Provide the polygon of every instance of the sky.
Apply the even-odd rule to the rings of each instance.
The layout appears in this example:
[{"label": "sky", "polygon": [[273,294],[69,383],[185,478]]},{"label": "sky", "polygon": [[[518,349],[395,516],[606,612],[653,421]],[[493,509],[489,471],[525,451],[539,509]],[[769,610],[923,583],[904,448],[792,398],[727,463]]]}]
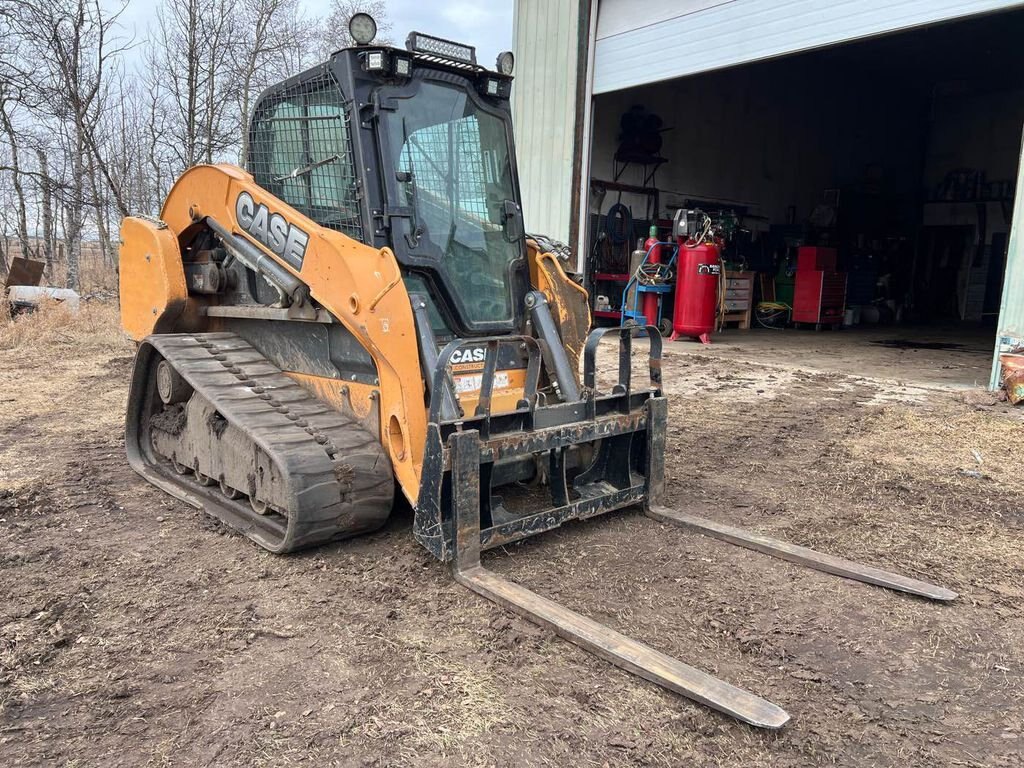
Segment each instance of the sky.
[{"label": "sky", "polygon": [[[498,52],[512,49],[512,28],[513,0],[388,0],[387,4],[392,28],[390,34],[396,45],[403,46],[407,33],[414,30],[477,46],[478,62],[492,69]],[[126,34],[141,40],[153,17],[154,0],[130,0],[120,20]],[[311,18],[327,16],[331,0],[301,0],[301,4]],[[115,0],[108,0],[103,4],[109,7],[119,3]]]}]

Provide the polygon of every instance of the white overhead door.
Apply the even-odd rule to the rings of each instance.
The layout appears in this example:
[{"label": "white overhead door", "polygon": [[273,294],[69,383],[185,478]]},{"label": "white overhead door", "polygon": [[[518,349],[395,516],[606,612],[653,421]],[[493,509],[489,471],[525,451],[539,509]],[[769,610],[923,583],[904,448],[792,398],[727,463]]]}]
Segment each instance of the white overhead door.
[{"label": "white overhead door", "polygon": [[988,0],[651,0],[600,0],[597,25],[593,93],[597,94],[855,40],[943,21],[1023,6],[1024,1]]}]

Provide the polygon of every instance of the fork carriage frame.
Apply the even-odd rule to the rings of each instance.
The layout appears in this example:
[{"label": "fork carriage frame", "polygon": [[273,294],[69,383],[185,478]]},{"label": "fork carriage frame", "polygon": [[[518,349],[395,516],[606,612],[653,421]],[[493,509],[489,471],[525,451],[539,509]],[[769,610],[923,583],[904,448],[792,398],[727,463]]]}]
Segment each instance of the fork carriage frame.
[{"label": "fork carriage frame", "polygon": [[[441,352],[434,367],[421,488],[415,512],[414,535],[438,559],[449,562],[455,556],[456,525],[454,512],[468,493],[479,498],[480,548],[486,549],[507,544],[557,527],[570,520],[584,519],[658,498],[663,486],[664,439],[668,405],[661,392],[661,336],[652,333],[648,360],[649,386],[634,388],[631,368],[633,335],[643,328],[597,328],[589,334],[584,351],[583,385],[579,400],[547,404],[538,388],[543,357],[563,351],[547,348],[544,340],[522,335],[451,341]],[[550,506],[521,516],[511,516],[491,493],[496,463],[532,459],[546,453]],[[445,419],[441,413],[456,400],[449,365],[454,353],[465,344],[486,345],[480,396],[474,414]],[[511,345],[527,356],[525,391],[515,410],[499,414],[490,412],[494,379],[501,347]],[[610,333],[619,336],[618,380],[608,394],[598,394],[596,386],[596,359],[601,340]],[[568,454],[577,445],[597,445],[592,460],[573,477]]]}]

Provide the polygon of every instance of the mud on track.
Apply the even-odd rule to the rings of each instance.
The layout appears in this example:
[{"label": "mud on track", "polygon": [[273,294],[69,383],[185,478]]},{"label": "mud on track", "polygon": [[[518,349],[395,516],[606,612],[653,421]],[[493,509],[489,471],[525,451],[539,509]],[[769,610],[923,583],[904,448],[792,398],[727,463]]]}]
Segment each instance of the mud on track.
[{"label": "mud on track", "polygon": [[458,587],[410,536],[408,513],[397,513],[382,532],[292,557],[273,557],[142,482],[124,462],[122,414],[132,350],[112,333],[52,333],[33,345],[0,349],[0,716],[0,765],[379,765],[1014,766],[1024,748],[1024,530],[1021,415],[983,395],[935,394],[924,402],[903,403],[872,380],[743,366],[702,356],[686,344],[671,345],[665,370],[671,408],[667,504],[940,583],[961,592],[961,601],[945,607],[830,577],[662,525],[629,511],[570,527],[485,556],[487,566],[653,646],[773,700],[794,715],[791,725],[777,735],[755,731],[640,681]]}]

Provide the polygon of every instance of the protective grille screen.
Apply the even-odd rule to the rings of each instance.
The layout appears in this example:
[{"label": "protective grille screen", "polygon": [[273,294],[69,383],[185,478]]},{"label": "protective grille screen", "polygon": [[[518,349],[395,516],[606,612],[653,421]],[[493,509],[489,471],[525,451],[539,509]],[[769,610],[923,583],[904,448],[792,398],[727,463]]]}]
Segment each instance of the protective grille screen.
[{"label": "protective grille screen", "polygon": [[328,73],[270,96],[261,101],[254,117],[253,139],[249,156],[249,166],[257,183],[321,225],[344,233],[358,240],[363,239],[357,180],[350,136],[350,115],[343,101],[340,88]]}]

